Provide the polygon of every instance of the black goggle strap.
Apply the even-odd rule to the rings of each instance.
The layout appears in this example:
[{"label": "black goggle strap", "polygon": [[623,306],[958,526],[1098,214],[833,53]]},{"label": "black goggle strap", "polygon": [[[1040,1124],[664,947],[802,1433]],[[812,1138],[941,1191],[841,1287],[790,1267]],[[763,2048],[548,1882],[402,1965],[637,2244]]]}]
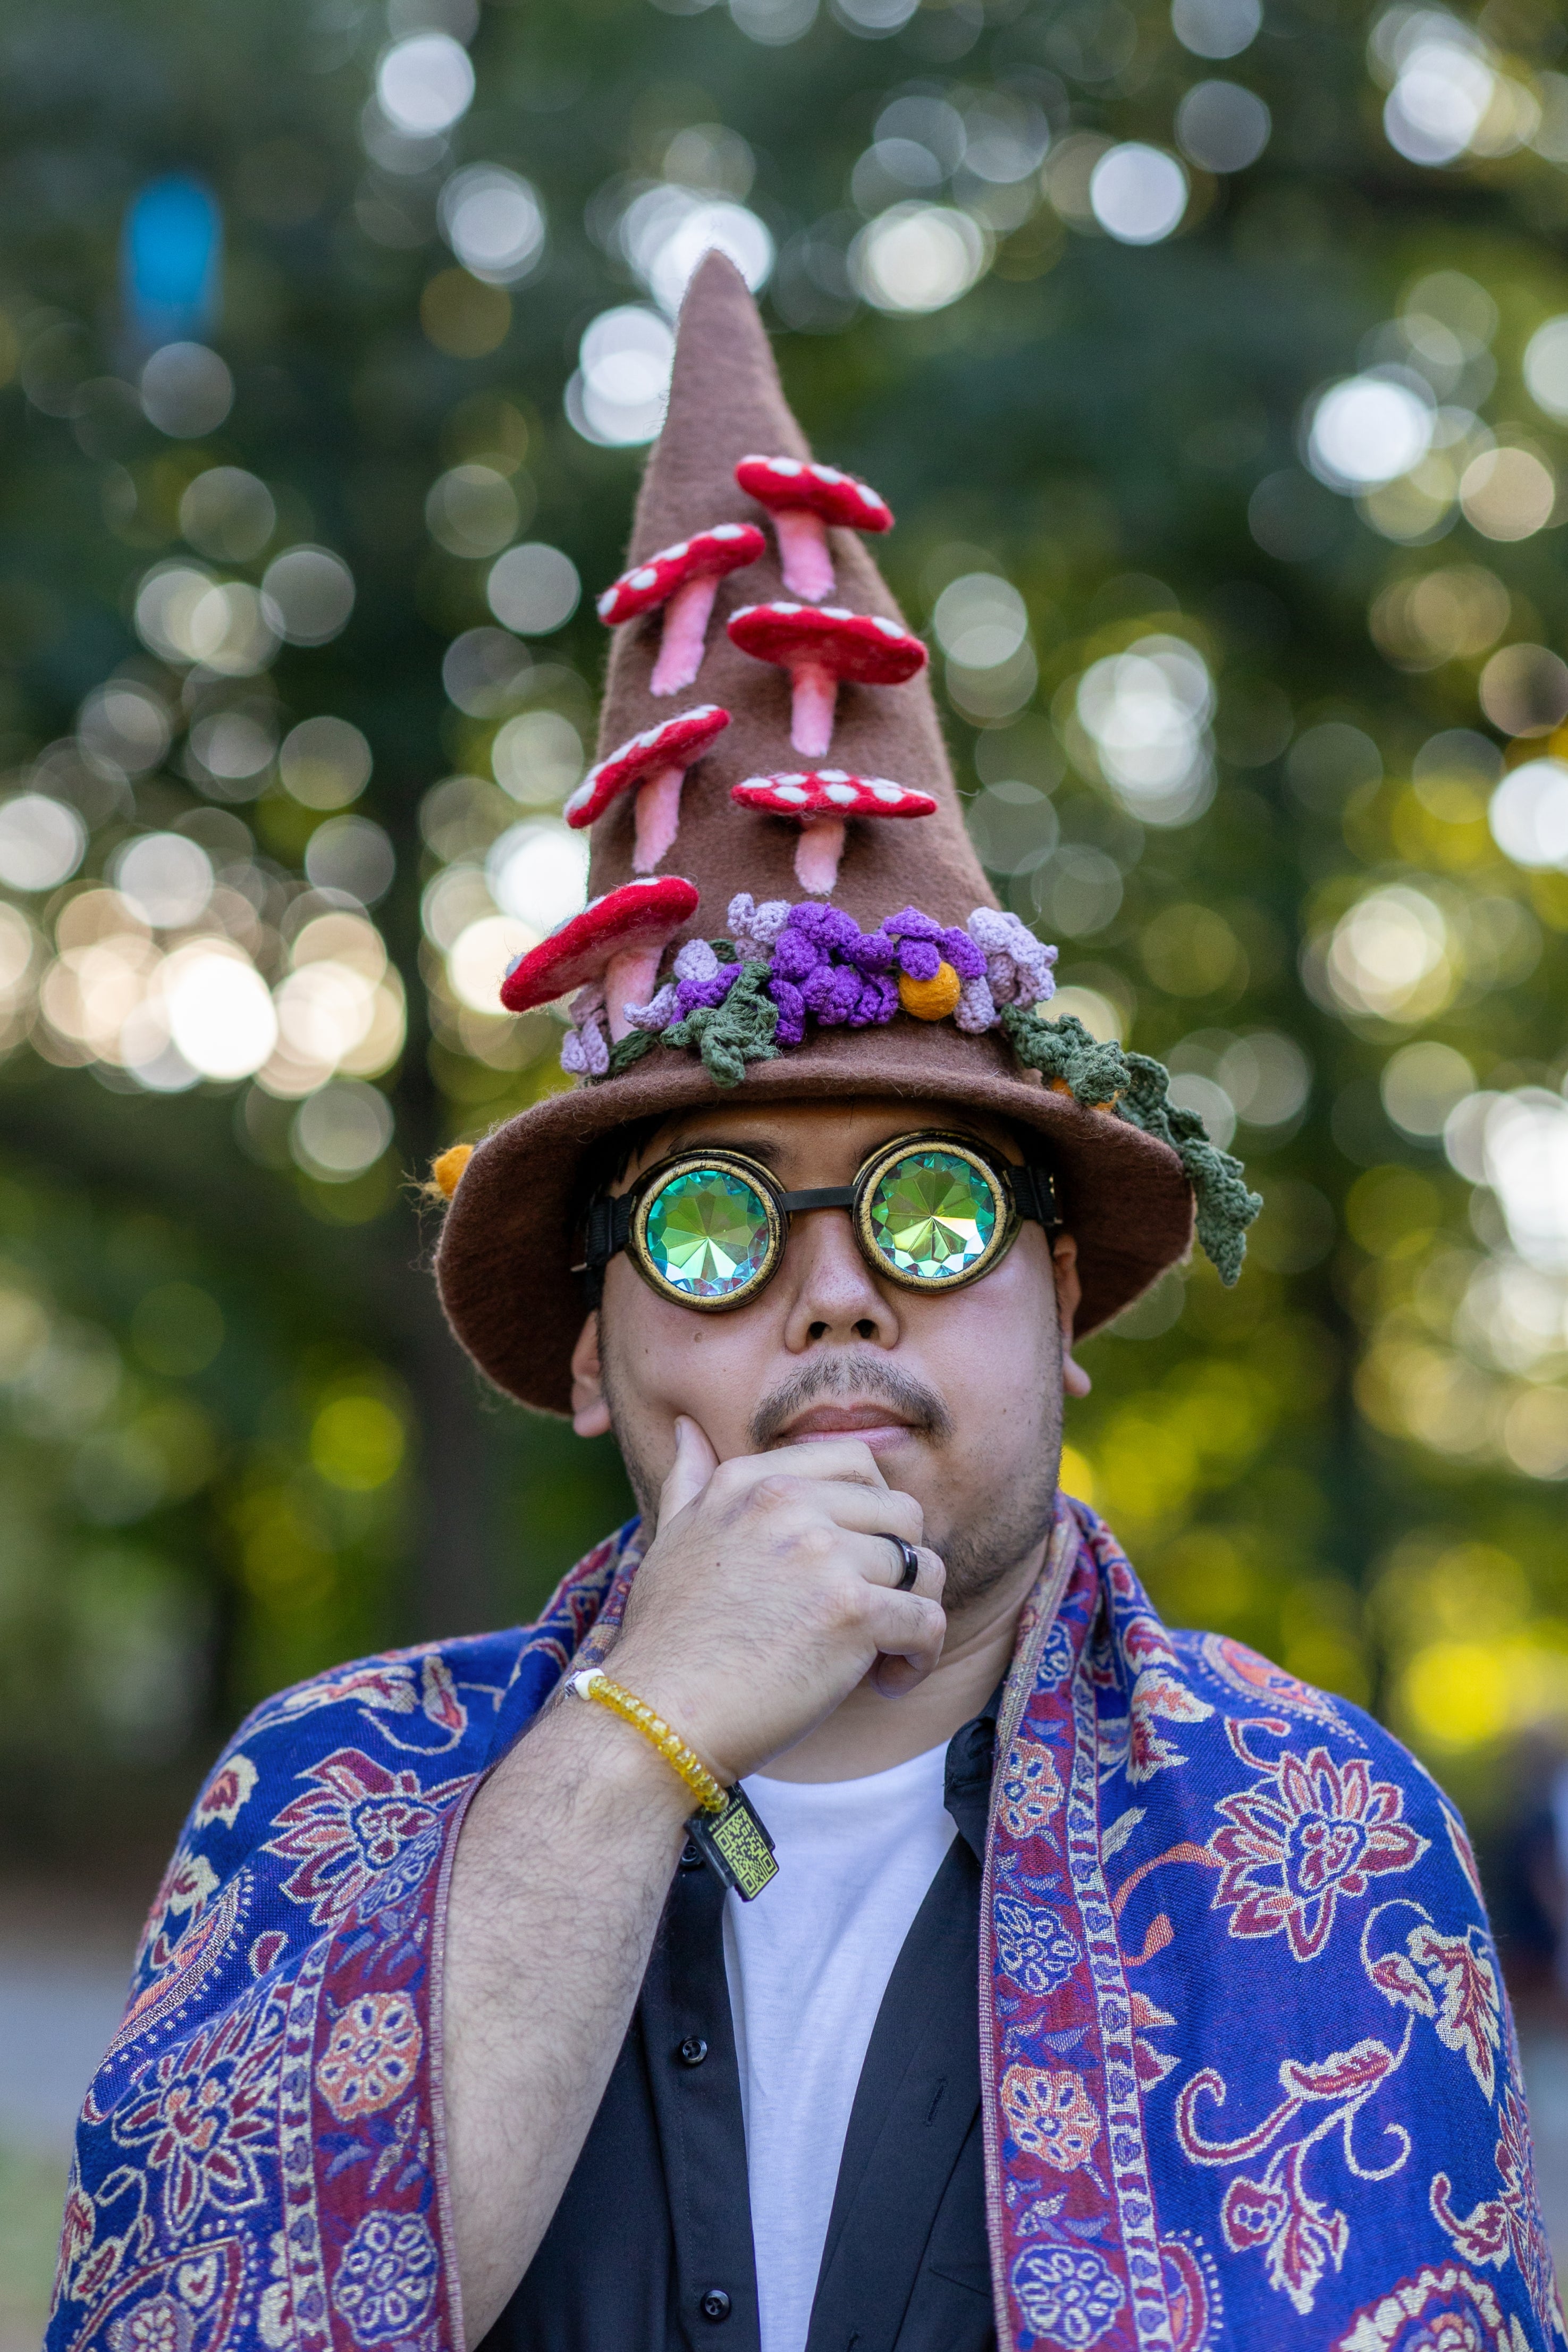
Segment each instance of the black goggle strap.
[{"label": "black goggle strap", "polygon": [[[591,1306],[597,1306],[602,1290],[603,1270],[612,1257],[627,1247],[637,1189],[617,1196],[597,1195],[589,1205],[586,1221],[584,1260],[572,1270],[583,1276]],[[1038,1163],[1006,1163],[1004,1171],[1010,1186],[1018,1217],[1038,1223],[1050,1234],[1061,1229],[1053,1171]],[[784,1214],[854,1206],[855,1187],[800,1190],[774,1195]]]}]

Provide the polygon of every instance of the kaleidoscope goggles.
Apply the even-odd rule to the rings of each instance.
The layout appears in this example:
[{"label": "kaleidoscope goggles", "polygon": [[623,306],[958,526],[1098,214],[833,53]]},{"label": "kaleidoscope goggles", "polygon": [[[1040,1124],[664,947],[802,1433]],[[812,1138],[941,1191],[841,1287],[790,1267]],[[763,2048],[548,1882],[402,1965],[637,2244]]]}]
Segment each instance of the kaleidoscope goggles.
[{"label": "kaleidoscope goggles", "polygon": [[722,1313],[757,1298],[780,1267],[794,1213],[826,1209],[847,1209],[861,1254],[873,1273],[911,1291],[933,1296],[964,1287],[993,1270],[1010,1248],[1024,1220],[1038,1222],[1050,1234],[1060,1228],[1053,1179],[1042,1165],[1016,1164],[964,1136],[932,1129],[895,1138],[871,1152],[849,1186],[785,1192],[767,1167],[743,1152],[721,1149],[677,1153],[646,1172],[625,1195],[595,1197],[588,1212],[584,1271],[596,1300],[604,1266],[622,1249],[656,1293],[699,1311]]}]

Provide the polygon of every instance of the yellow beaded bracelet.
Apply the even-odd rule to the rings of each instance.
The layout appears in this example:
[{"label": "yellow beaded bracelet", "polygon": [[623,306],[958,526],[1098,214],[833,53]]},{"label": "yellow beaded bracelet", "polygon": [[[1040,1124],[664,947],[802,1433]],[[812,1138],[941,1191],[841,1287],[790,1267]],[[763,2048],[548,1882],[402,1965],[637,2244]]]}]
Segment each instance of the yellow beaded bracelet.
[{"label": "yellow beaded bracelet", "polygon": [[572,1676],[570,1686],[578,1696],[602,1705],[640,1731],[698,1799],[700,1810],[710,1814],[721,1814],[730,1801],[729,1794],[687,1744],[648,1704],[605,1675],[600,1668],[591,1668]]}]

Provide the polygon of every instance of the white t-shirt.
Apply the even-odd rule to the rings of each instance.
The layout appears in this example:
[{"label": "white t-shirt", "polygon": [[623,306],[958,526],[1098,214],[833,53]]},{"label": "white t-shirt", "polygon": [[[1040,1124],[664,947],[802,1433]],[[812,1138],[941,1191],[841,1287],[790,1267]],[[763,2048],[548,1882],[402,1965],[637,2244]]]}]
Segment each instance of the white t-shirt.
[{"label": "white t-shirt", "polygon": [[803,2352],[847,2124],[877,2013],[902,1945],[956,1831],[943,1803],[945,1746],[885,1771],[845,1782],[808,1784],[753,1777],[743,1785],[774,1841],[780,1874],[751,1905],[730,1894],[724,1910],[724,1948],[742,2084],[763,2352]]}]

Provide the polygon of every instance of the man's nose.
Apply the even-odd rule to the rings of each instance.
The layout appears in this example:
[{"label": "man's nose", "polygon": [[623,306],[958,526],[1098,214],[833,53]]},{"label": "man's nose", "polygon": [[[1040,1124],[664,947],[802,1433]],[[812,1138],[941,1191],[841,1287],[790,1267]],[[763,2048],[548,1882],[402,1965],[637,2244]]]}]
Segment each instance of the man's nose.
[{"label": "man's nose", "polygon": [[821,1342],[857,1339],[888,1347],[896,1343],[900,1328],[898,1315],[876,1282],[856,1241],[850,1213],[842,1208],[795,1213],[782,1278],[789,1286],[785,1340],[792,1349],[802,1349]]}]

